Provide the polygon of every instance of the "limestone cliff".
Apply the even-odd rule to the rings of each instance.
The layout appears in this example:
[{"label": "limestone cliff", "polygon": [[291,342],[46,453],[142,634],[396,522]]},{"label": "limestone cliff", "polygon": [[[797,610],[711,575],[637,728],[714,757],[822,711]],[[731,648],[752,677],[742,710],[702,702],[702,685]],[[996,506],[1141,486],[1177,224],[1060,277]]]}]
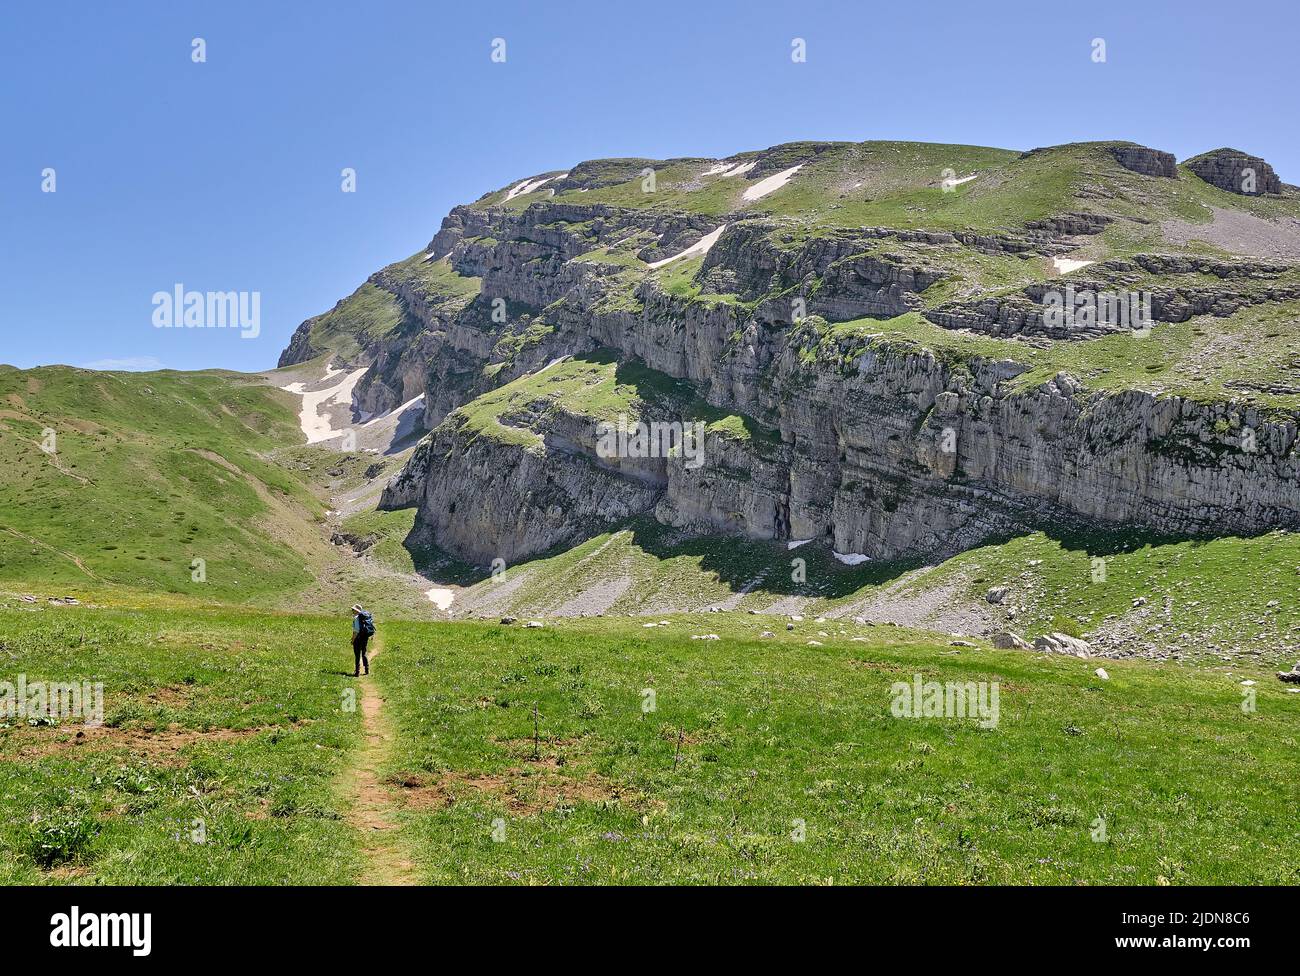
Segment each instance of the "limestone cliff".
[{"label": "limestone cliff", "polygon": [[[1182,218],[1189,188],[1217,208],[1229,195],[1158,152],[1129,144],[1083,144],[1019,154],[975,147],[800,143],[723,160],[601,161],[531,178],[452,211],[425,252],[385,269],[327,316],[305,323],[285,356],[297,362],[330,346],[371,365],[358,406],[385,410],[423,392],[430,434],[384,493],[386,507],[418,505],[420,523],[440,546],[478,563],[521,560],[644,513],[688,531],[776,539],[824,539],[838,551],[879,557],[947,555],[999,534],[1051,525],[1087,528],[1138,526],[1169,534],[1251,533],[1300,523],[1300,364],[1293,355],[1300,287],[1297,265],[1165,241],[1159,218]],[[680,456],[608,457],[596,448],[600,426],[620,416],[704,430],[701,464]],[[1062,325],[1044,312],[1068,285],[1071,295],[1143,295],[1151,315],[1142,329],[1092,316]],[[1289,227],[1300,202],[1284,188],[1264,217]]]}]

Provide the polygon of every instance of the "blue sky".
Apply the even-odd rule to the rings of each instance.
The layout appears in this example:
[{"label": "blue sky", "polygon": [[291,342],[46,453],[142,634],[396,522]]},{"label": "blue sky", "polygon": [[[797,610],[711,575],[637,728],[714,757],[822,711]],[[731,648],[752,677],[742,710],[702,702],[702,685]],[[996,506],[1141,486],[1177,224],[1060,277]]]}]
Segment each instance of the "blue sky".
[{"label": "blue sky", "polygon": [[[1126,138],[1185,156],[1227,144],[1264,156],[1287,182],[1300,182],[1296,54],[1300,14],[1292,3],[1196,4],[1164,2],[1008,3],[748,2],[528,2],[96,3],[4,4],[0,31],[0,361],[24,367],[55,362],[253,370],[271,367],[299,321],[330,307],[378,268],[425,245],[450,207],[525,176],[604,156],[719,156],[798,139],[907,139],[1026,148],[1072,141]],[[154,329],[152,295],[180,283],[195,290],[258,291],[261,296],[261,334],[248,340],[232,329]],[[342,168],[356,168],[357,193],[340,192]],[[494,36],[508,43],[504,65],[489,59]],[[1106,64],[1090,59],[1093,37],[1107,40]],[[807,40],[806,64],[789,58],[794,37]],[[206,64],[190,60],[194,37],[207,41]],[[57,192],[42,193],[42,170],[55,169]]]}]

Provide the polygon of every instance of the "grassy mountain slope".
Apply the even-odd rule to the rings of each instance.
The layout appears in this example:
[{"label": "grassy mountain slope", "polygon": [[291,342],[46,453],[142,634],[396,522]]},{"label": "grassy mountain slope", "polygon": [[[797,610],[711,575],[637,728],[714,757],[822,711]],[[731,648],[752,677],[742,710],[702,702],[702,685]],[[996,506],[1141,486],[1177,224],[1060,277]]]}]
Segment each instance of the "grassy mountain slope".
[{"label": "grassy mountain slope", "polygon": [[326,516],[330,490],[361,482],[372,459],[304,446],[296,413],[299,401],[256,377],[226,372],[101,373],[59,366],[22,371],[3,366],[0,370],[0,590],[101,599],[123,597],[266,606],[308,606],[325,600],[345,607],[359,594],[387,608],[412,607],[412,593],[399,589],[391,596],[330,544]]}]

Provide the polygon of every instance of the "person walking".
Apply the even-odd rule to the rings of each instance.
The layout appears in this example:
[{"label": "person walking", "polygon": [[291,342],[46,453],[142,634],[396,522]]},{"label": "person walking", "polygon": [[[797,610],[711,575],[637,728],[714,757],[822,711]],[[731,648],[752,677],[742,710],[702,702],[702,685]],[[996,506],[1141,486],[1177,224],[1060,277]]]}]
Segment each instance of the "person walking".
[{"label": "person walking", "polygon": [[367,645],[369,640],[376,632],[373,616],[358,604],[351,607],[354,614],[353,623],[353,635],[352,642],[355,660],[354,677],[361,676],[363,665],[365,674],[369,675],[369,666],[367,654]]}]

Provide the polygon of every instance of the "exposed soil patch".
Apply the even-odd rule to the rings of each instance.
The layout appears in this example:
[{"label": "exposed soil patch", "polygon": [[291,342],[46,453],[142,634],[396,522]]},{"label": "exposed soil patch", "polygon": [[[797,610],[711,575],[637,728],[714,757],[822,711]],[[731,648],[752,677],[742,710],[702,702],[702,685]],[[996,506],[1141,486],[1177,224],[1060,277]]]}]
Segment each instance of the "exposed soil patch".
[{"label": "exposed soil patch", "polygon": [[147,693],[146,697],[150,704],[157,706],[175,709],[188,708],[195,694],[195,687],[191,685],[163,686],[152,690]]},{"label": "exposed soil patch", "polygon": [[161,730],[126,729],[106,726],[27,726],[10,729],[0,740],[0,761],[17,761],[67,753],[93,753],[126,749],[131,755],[159,762],[174,760],[183,749],[196,744],[240,741],[270,730],[285,730],[293,726],[279,725],[237,729],[192,730],[173,725]]},{"label": "exposed soil patch", "polygon": [[498,773],[471,773],[452,771],[432,775],[418,774],[402,774],[394,778],[395,785],[401,785],[403,801],[407,808],[417,810],[443,809],[465,800],[487,800],[502,803],[512,815],[523,817],[536,815],[544,811],[586,803],[610,803],[631,799],[632,792],[593,773],[582,774],[571,772],[557,757],[545,757],[535,762],[527,762]]}]

